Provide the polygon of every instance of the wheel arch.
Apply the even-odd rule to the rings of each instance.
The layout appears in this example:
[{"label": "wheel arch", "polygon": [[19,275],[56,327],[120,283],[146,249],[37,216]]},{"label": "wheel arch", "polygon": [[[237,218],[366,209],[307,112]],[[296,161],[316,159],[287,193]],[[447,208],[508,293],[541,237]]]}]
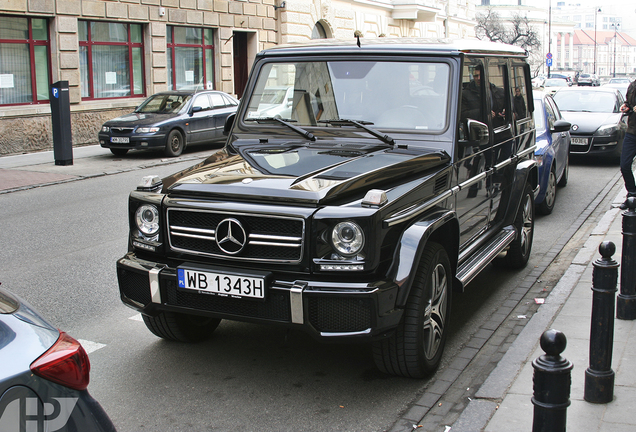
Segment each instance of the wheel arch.
[{"label": "wheel arch", "polygon": [[506,213],[506,217],[503,224],[505,226],[513,223],[519,207],[521,203],[525,188],[526,183],[529,183],[535,192],[535,198],[538,192],[539,179],[537,163],[533,158],[519,162],[517,165],[511,189],[511,196]]},{"label": "wheel arch", "polygon": [[433,241],[442,245],[447,252],[451,264],[453,276],[456,272],[459,247],[459,223],[455,212],[443,209],[430,214],[426,218],[420,219],[405,229],[400,238],[395,253],[393,263],[389,271],[389,275],[398,287],[398,294],[396,300],[396,307],[401,308],[405,306],[412,286],[415,274],[421,258],[422,252],[428,242]]}]

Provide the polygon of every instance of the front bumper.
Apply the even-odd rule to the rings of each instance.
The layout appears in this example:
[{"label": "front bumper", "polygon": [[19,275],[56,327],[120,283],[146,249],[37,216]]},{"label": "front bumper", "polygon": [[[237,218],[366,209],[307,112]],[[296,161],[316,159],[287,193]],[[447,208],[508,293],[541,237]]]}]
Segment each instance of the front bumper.
[{"label": "front bumper", "polygon": [[129,143],[115,143],[111,142],[111,135],[102,133],[98,133],[98,139],[101,147],[105,148],[126,149],[140,149],[156,147],[165,147],[166,143],[166,135],[163,133],[140,135],[130,135],[120,136],[129,138]]},{"label": "front bumper", "polygon": [[371,283],[339,282],[329,282],[305,280],[283,280],[274,275],[268,285],[265,300],[242,299],[224,297],[181,289],[177,285],[177,269],[166,265],[140,259],[132,252],[117,261],[117,270],[121,299],[127,305],[147,315],[155,315],[163,311],[202,315],[231,320],[285,325],[299,328],[319,339],[366,339],[386,336],[397,326],[402,315],[402,309],[395,308],[398,286],[390,281],[378,281]]}]

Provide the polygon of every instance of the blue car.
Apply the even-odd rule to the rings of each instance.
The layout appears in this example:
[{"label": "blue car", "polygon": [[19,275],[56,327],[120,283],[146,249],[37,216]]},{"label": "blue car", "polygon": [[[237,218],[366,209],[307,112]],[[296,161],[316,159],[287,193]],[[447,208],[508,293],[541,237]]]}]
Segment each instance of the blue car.
[{"label": "blue car", "polygon": [[551,95],[535,90],[534,96],[536,134],[536,146],[535,155],[539,168],[539,181],[540,189],[535,201],[537,211],[542,214],[550,214],[555,206],[557,186],[563,187],[567,184],[569,168],[569,151],[571,140],[569,131],[571,124],[563,119],[556,103]]},{"label": "blue car", "polygon": [[101,406],[86,390],[89,382],[90,362],[86,352],[79,342],[50,324],[20,298],[0,288],[0,431],[24,431],[107,432],[115,432],[115,427]]}]

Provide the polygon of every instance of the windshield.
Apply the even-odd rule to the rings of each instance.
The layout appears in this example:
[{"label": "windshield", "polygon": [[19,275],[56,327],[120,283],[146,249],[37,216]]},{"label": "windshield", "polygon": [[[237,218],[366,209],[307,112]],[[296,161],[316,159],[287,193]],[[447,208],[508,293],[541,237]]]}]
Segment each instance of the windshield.
[{"label": "windshield", "polygon": [[604,113],[611,113],[616,112],[617,97],[612,93],[589,91],[558,91],[553,97],[558,106],[561,111],[603,112]]},{"label": "windshield", "polygon": [[[292,121],[295,126],[340,127],[349,126],[342,123],[329,122],[330,120],[343,119],[364,122],[373,128],[404,129],[423,131],[443,131],[447,125],[448,89],[450,67],[447,63],[347,61],[324,62],[267,63],[260,70],[255,89],[249,101],[244,119],[268,118],[272,117]],[[252,122],[247,125],[258,125]]]},{"label": "windshield", "polygon": [[167,114],[176,113],[185,106],[188,101],[192,96],[191,95],[158,94],[151,96],[135,111],[141,113],[150,113]]}]

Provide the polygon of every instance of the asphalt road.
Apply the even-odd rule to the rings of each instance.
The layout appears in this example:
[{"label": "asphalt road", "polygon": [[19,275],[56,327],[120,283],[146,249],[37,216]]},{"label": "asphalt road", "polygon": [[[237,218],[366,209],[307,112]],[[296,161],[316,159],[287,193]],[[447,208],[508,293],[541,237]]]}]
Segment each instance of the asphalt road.
[{"label": "asphalt road", "polygon": [[[92,364],[92,379],[89,390],[103,405],[120,431],[311,431],[380,431],[389,428],[415,397],[423,392],[431,382],[386,376],[376,372],[368,345],[324,345],[301,333],[278,328],[242,323],[222,322],[211,341],[194,345],[171,343],[156,338],[147,330],[137,314],[119,301],[114,262],[125,253],[127,234],[127,195],[143,174],[165,175],[192,164],[186,163],[144,169],[0,195],[0,281],[3,286],[26,299],[56,325],[82,341],[89,350]],[[518,273],[490,268],[471,283],[466,293],[455,296],[453,304],[453,325],[442,368],[472,335],[472,330],[489,317],[493,309],[540,260],[607,184],[615,178],[619,168],[614,164],[579,162],[571,165],[569,186],[558,190],[556,207],[552,215],[537,218],[533,252],[528,267]]]}]

